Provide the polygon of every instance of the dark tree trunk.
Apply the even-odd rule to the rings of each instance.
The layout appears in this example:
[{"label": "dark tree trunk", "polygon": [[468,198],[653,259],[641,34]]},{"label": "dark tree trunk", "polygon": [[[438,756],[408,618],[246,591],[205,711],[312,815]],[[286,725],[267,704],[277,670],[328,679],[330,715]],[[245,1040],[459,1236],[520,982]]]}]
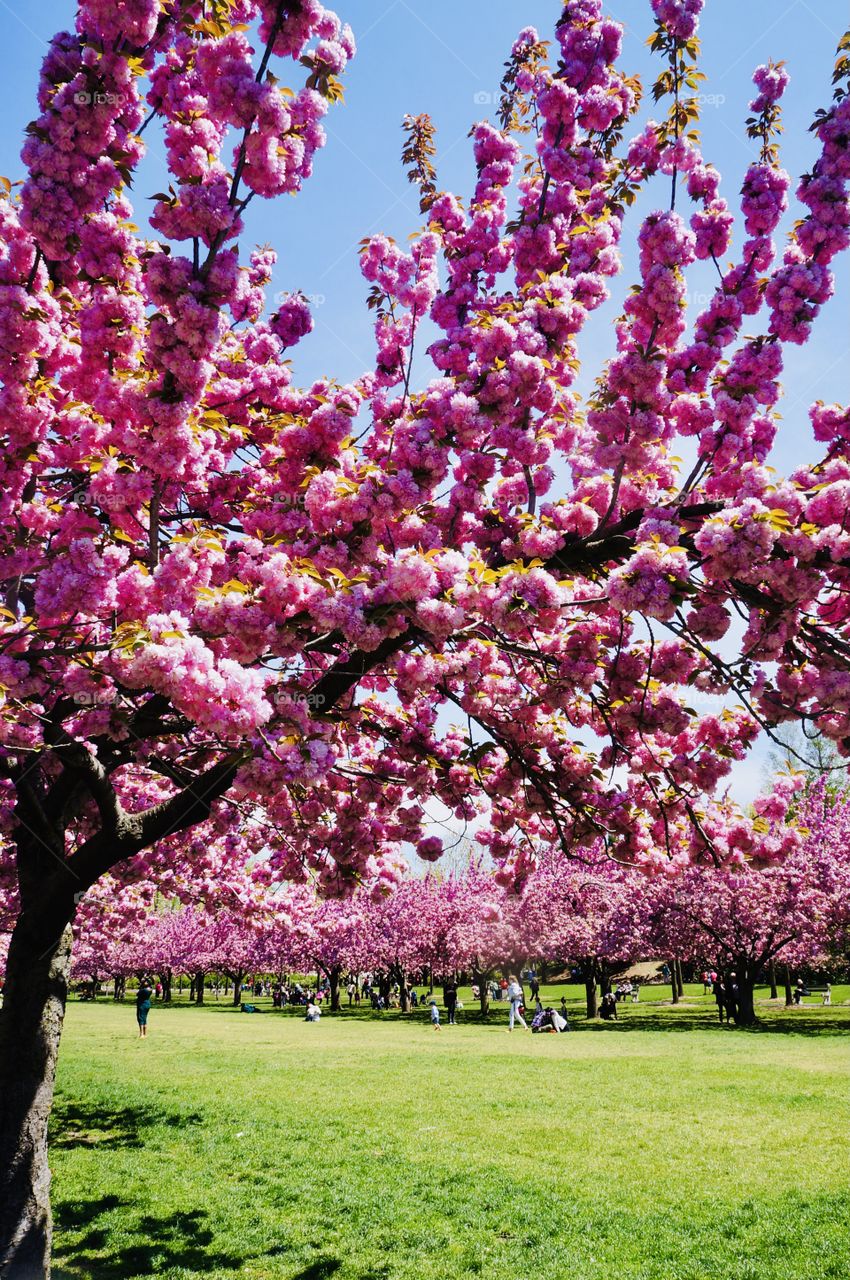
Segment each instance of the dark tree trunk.
[{"label": "dark tree trunk", "polygon": [[123,975],[114,975],[114,1001],[121,1001],[125,998],[126,982],[126,977]]},{"label": "dark tree trunk", "polygon": [[674,958],[669,965],[672,996],[672,1004],[678,1004],[680,998],[679,993],[678,982],[676,970],[676,962]]},{"label": "dark tree trunk", "polygon": [[758,1022],[754,1007],[754,976],[749,973],[737,975],[738,992],[737,996],[735,1021],[737,1026],[755,1026]]},{"label": "dark tree trunk", "polygon": [[402,967],[399,967],[399,977],[398,979],[400,991],[400,1010],[404,1013],[409,1013],[411,1009],[410,994],[410,987],[406,970]]},{"label": "dark tree trunk", "polygon": [[52,1104],[57,1056],[65,1011],[71,955],[71,929],[67,924],[58,937],[49,938],[27,926],[26,912],[20,918],[11,939],[6,970],[4,1003],[0,1016],[0,1275],[6,1280],[42,1280],[50,1274],[52,1224],[49,1194],[50,1182],[47,1146],[47,1125]]},{"label": "dark tree trunk", "polygon": [[205,978],[205,974],[199,971],[194,975],[195,993],[195,1000],[198,1006],[204,1005]]},{"label": "dark tree trunk", "polygon": [[790,966],[784,965],[784,984],[785,1004],[787,1008],[793,1007],[793,995],[791,977]]},{"label": "dark tree trunk", "polygon": [[239,1006],[241,1002],[242,990],[246,974],[245,971],[238,971],[231,976],[234,984],[234,992],[232,1002],[234,1006]]},{"label": "dark tree trunk", "polygon": [[778,999],[778,989],[775,963],[772,959],[769,964],[770,999],[774,1000]]},{"label": "dark tree trunk", "polygon": [[684,995],[684,987],[681,962],[678,958],[674,962],[674,969],[676,976],[676,982],[678,997],[681,999]]},{"label": "dark tree trunk", "polygon": [[161,999],[163,1003],[170,1003],[172,1000],[172,974],[170,970],[166,970],[158,973],[162,988],[162,994]]},{"label": "dark tree trunk", "polygon": [[340,988],[341,966],[333,966],[328,972],[328,978],[330,990],[330,1010],[333,1012],[338,1012],[340,1008]]},{"label": "dark tree trunk", "polygon": [[592,962],[586,962],[581,968],[584,981],[586,997],[586,1016],[588,1020],[598,1018],[599,1008],[597,996],[597,966]]}]

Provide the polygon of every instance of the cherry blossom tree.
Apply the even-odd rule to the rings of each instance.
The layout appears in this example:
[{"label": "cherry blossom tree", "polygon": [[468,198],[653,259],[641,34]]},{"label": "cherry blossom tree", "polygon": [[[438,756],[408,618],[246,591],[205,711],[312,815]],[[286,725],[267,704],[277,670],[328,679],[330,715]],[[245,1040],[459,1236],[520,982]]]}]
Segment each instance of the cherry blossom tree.
[{"label": "cherry blossom tree", "polygon": [[[430,831],[424,801],[435,796],[461,821],[480,820],[480,839],[509,877],[524,877],[540,844],[565,852],[598,840],[620,861],[650,867],[780,856],[792,842],[777,818],[755,824],[717,794],[762,728],[810,720],[846,753],[850,739],[846,502],[850,416],[835,404],[811,407],[812,461],[784,479],[769,466],[785,345],[804,343],[834,287],[829,263],[848,243],[848,59],[838,59],[835,96],[814,122],[811,169],[796,189],[800,216],[778,261],[772,237],[790,195],[774,142],[787,72],[774,64],[758,68],[748,132],[754,154],[734,213],[693,131],[699,0],[653,0],[659,120],[635,122],[641,85],[619,68],[622,31],[596,0],[567,0],[550,50],[529,27],[512,47],[498,119],[472,128],[476,183],[468,199],[438,189],[428,120],[409,120],[404,155],[428,222],[405,251],[380,234],[365,242],[361,262],[376,317],[376,366],[345,387],[328,377],[299,390],[285,354],[311,327],[308,305],[298,293],[264,313],[273,252],[239,254],[252,200],[296,193],[309,175],[355,39],[318,0],[79,0],[74,28],[50,43],[22,156],[26,178],[0,202],[3,613],[0,640],[4,857],[18,887],[0,1035],[0,1267],[47,1275],[50,1234],[46,1132],[70,961],[71,921],[89,887],[137,859],[179,863],[187,830],[203,845],[253,825],[278,879],[314,873],[335,892],[392,869],[403,841],[433,860],[443,847]],[[616,324],[617,350],[583,406],[575,389],[580,331],[607,297],[630,204],[648,186],[661,202],[637,229],[640,277]],[[151,131],[161,131],[172,181],[138,231],[127,192]],[[685,272],[699,258],[717,264],[717,291],[687,330]],[[413,356],[425,316],[440,330],[427,352],[437,375],[420,390],[412,383]],[[687,705],[692,688],[718,700],[699,716]],[[736,609],[747,621],[740,644],[725,637]],[[675,460],[681,439],[697,458],[686,475]],[[305,66],[306,82],[289,92],[280,77]],[[724,269],[738,215],[745,237]]]},{"label": "cherry blossom tree", "polygon": [[[806,831],[801,846],[779,863],[759,868],[748,862],[738,865],[691,867],[675,878],[655,883],[648,895],[656,900],[645,910],[645,932],[665,953],[709,962],[728,978],[734,972],[736,988],[736,1022],[746,1027],[757,1023],[753,990],[771,961],[796,966],[822,958],[850,920],[848,840],[850,836],[850,802],[845,795],[831,795],[824,782],[817,783],[802,800],[795,816]],[[787,790],[779,787],[771,797],[778,810],[787,804]]]},{"label": "cherry blossom tree", "polygon": [[529,878],[523,892],[517,925],[527,952],[575,966],[585,986],[587,1018],[598,1016],[598,987],[605,994],[613,974],[649,953],[646,929],[649,880],[645,874],[612,862],[601,847],[588,851],[584,859],[565,866],[561,858],[549,855]]}]

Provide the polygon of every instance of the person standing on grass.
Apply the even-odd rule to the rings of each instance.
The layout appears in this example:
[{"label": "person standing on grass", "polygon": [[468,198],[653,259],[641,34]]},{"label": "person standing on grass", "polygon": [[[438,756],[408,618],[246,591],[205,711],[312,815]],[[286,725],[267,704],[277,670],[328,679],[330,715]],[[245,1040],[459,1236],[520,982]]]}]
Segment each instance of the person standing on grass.
[{"label": "person standing on grass", "polygon": [[727,1023],[733,1019],[737,1025],[739,1017],[739,990],[736,972],[731,971],[726,986]]},{"label": "person standing on grass", "polygon": [[141,978],[137,992],[136,1003],[136,1014],[140,1038],[145,1038],[147,1031],[147,1020],[153,994],[153,989],[149,981],[145,976]]},{"label": "person standing on grass", "polygon": [[456,1013],[458,994],[456,982],[451,978],[444,986],[444,1002],[447,1012],[449,1025],[456,1025]]},{"label": "person standing on grass", "polygon": [[530,978],[530,988],[531,998],[534,1000],[538,1000],[540,987],[540,983],[535,973]]},{"label": "person standing on grass", "polygon": [[720,1024],[724,1022],[724,1012],[727,1013],[727,1022],[728,1020],[727,999],[725,985],[719,974],[717,974],[713,983],[713,993],[717,1005]]},{"label": "person standing on grass", "polygon": [[506,995],[509,1001],[509,1032],[513,1031],[515,1020],[525,1029],[529,1029],[521,1013],[524,1000],[522,989],[515,975],[511,975],[507,987]]},{"label": "person standing on grass", "polygon": [[431,997],[430,1002],[430,1019],[432,1027],[436,1031],[440,1031],[440,1016],[435,997]]}]

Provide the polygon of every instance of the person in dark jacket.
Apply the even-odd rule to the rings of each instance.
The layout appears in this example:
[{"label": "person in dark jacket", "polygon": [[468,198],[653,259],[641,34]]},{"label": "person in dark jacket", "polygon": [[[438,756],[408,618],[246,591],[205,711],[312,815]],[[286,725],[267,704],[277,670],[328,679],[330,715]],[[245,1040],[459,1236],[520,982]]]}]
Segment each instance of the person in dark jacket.
[{"label": "person in dark jacket", "polygon": [[145,1039],[147,1032],[147,1020],[153,994],[153,989],[148,979],[144,976],[140,981],[136,998],[136,1013],[140,1037]]},{"label": "person in dark jacket", "polygon": [[721,976],[717,974],[712,985],[712,990],[717,1006],[720,1024],[723,1024],[725,1013],[728,1021],[727,996],[725,984]]},{"label": "person in dark jacket", "polygon": [[444,986],[444,1002],[447,1013],[448,1025],[456,1025],[456,1014],[458,995],[457,985],[454,980],[449,980]]}]

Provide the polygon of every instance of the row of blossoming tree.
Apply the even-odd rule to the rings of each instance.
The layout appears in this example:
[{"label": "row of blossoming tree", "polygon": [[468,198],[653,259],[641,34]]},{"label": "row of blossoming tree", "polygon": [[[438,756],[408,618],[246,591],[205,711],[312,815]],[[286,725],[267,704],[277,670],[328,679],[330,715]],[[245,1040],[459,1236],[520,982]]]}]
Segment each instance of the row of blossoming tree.
[{"label": "row of blossoming tree", "polygon": [[[850,738],[847,492],[850,416],[835,404],[811,406],[811,459],[785,478],[770,467],[785,346],[804,343],[834,288],[830,262],[849,243],[850,103],[843,50],[813,129],[810,169],[796,187],[797,217],[782,249],[772,240],[790,200],[776,145],[785,69],[760,67],[746,132],[753,155],[733,209],[695,133],[699,0],[653,0],[657,119],[637,122],[642,85],[620,67],[622,29],[596,0],[567,0],[549,43],[527,28],[509,56],[497,120],[472,128],[476,183],[466,198],[439,189],[428,121],[409,120],[404,160],[419,189],[424,224],[406,251],[381,235],[366,242],[361,260],[376,318],[376,364],[346,386],[329,376],[299,389],[286,353],[312,326],[306,301],[294,294],[271,314],[264,303],[275,254],[240,250],[254,201],[298,193],[326,139],[321,124],[355,48],[352,31],[316,0],[79,0],[74,25],[50,42],[22,155],[26,176],[0,199],[2,558],[0,773],[5,868],[16,889],[0,1037],[0,1273],[48,1275],[51,1227],[46,1137],[77,909],[92,886],[156,862],[204,878],[207,850],[243,838],[268,851],[277,878],[318,875],[328,890],[356,884],[371,862],[390,877],[404,841],[434,860],[442,847],[429,828],[425,801],[435,796],[462,821],[475,819],[505,876],[523,877],[539,849],[595,846],[633,867],[780,860],[798,840],[773,814],[741,815],[724,795],[724,781],[761,732],[791,719],[815,726],[846,751]],[[615,326],[616,349],[584,402],[575,389],[585,321],[606,302],[634,202],[658,205],[636,226],[640,274]],[[138,230],[128,195],[151,136],[161,140],[172,180]],[[698,259],[717,267],[709,304],[688,318],[686,269]],[[434,378],[416,386],[413,356],[427,316]]]},{"label": "row of blossoming tree", "polygon": [[[488,1011],[488,982],[498,970],[518,969],[530,959],[573,969],[586,986],[588,1018],[596,1015],[598,990],[634,962],[656,956],[736,974],[738,1023],[755,1023],[754,988],[776,966],[846,968],[850,955],[850,799],[818,784],[799,801],[794,817],[807,834],[792,855],[764,869],[749,865],[694,866],[676,874],[654,877],[611,861],[599,846],[568,864],[552,852],[542,856],[521,887],[500,885],[493,870],[476,863],[451,876],[404,877],[392,891],[385,883],[366,886],[346,898],[321,898],[311,886],[264,885],[265,875],[246,877],[242,891],[194,902],[166,901],[153,881],[119,890],[106,880],[89,898],[77,917],[72,977],[97,982],[111,980],[118,996],[128,975],[156,973],[167,1001],[176,975],[191,975],[194,996],[201,1004],[207,975],[224,974],[233,984],[234,1003],[247,976],[317,973],[328,982],[331,1009],[336,1011],[347,976],[371,972],[381,984],[398,983],[402,1011],[409,1011],[411,985],[425,974],[431,981],[465,972],[480,986],[481,1012]],[[774,802],[788,802],[781,790]]]}]

